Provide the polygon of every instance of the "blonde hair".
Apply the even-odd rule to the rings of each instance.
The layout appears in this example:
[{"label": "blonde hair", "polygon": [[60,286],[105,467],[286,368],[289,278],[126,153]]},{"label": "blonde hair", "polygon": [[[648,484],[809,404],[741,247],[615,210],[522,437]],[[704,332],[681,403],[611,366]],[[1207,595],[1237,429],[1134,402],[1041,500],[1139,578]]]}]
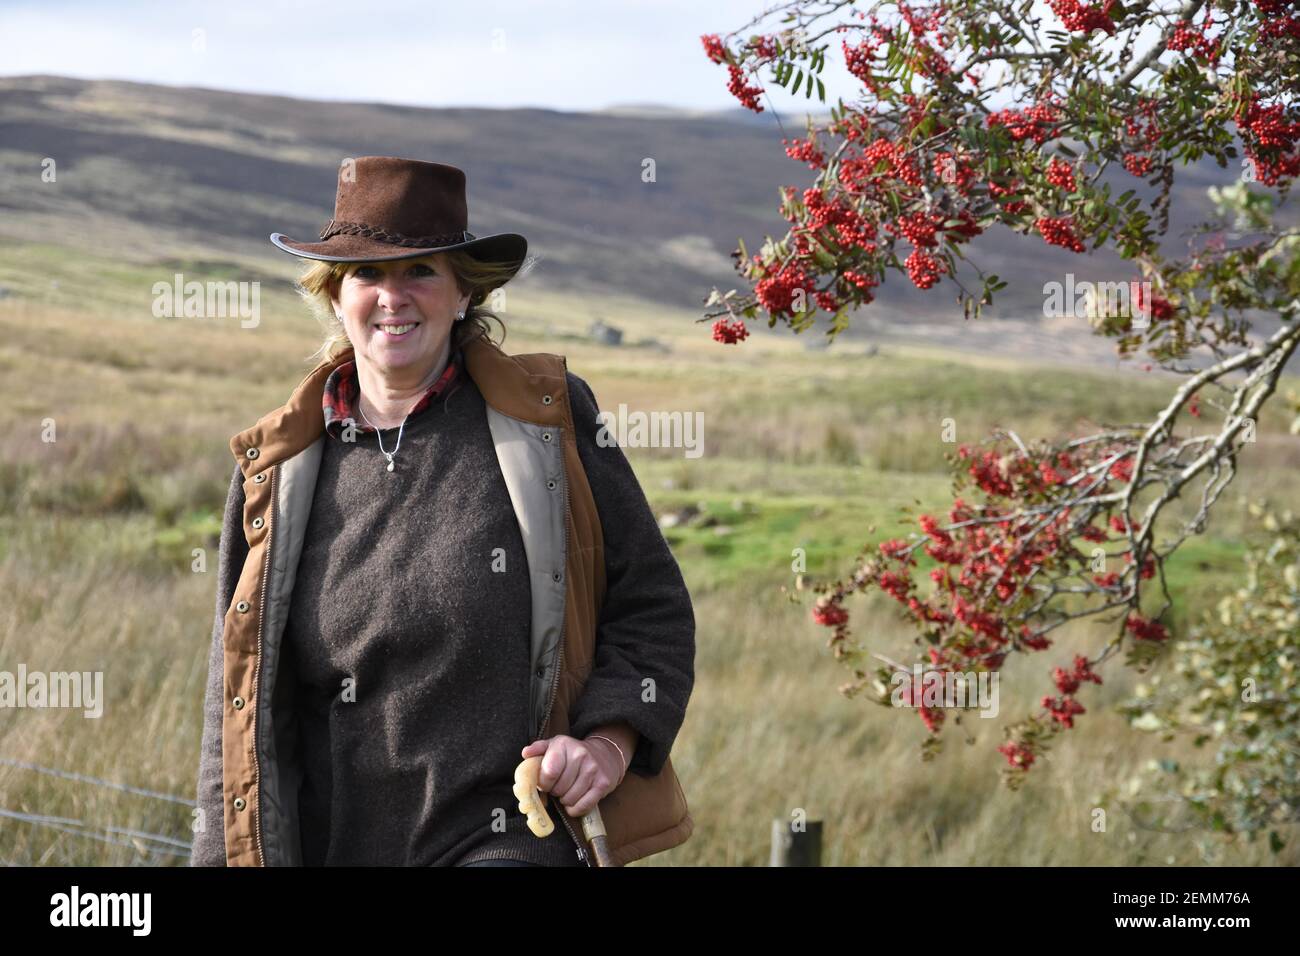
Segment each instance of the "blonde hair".
[{"label": "blonde hair", "polygon": [[[506,328],[500,317],[484,304],[490,294],[517,273],[517,263],[482,262],[460,249],[408,260],[414,263],[437,257],[451,271],[461,295],[470,294],[465,319],[453,322],[451,337],[452,350],[481,335],[498,346],[504,343]],[[309,358],[318,361],[332,360],[352,346],[344,326],[335,312],[331,299],[350,269],[368,263],[306,260],[308,264],[296,282],[295,289],[322,326],[324,337],[322,344]],[[490,333],[492,320],[501,327],[501,339],[494,339]]]}]

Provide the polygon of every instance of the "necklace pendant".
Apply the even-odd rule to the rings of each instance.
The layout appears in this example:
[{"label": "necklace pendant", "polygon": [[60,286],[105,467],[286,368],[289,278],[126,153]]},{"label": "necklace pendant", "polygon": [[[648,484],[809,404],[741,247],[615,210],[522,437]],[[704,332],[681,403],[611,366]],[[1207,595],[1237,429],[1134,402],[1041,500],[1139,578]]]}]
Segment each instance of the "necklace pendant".
[{"label": "necklace pendant", "polygon": [[386,470],[389,472],[394,472],[394,464],[390,461],[387,466]]}]

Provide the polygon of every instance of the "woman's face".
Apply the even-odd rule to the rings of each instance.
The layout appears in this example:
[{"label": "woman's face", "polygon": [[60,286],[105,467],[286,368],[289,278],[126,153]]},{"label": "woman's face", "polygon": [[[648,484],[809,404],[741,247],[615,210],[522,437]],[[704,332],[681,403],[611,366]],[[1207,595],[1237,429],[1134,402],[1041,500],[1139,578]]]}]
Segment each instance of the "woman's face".
[{"label": "woman's face", "polygon": [[449,336],[458,311],[468,309],[469,295],[461,295],[442,253],[435,253],[421,258],[350,265],[333,300],[359,362],[367,362],[382,373],[390,374],[404,371],[417,377],[432,368]]}]

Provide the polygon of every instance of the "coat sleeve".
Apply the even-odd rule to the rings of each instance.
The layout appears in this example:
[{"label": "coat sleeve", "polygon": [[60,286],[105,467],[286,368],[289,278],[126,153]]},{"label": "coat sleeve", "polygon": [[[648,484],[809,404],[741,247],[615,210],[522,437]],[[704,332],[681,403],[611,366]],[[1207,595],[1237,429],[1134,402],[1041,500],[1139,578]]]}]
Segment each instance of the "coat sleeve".
[{"label": "coat sleeve", "polygon": [[604,724],[626,722],[640,734],[627,771],[652,776],[661,771],[684,719],[694,680],[695,622],[692,604],[683,576],[623,449],[616,444],[602,445],[597,441],[599,408],[593,392],[584,380],[569,371],[567,376],[579,454],[596,502],[604,540],[607,587],[597,631],[593,668],[570,712],[570,735],[582,739]]},{"label": "coat sleeve", "polygon": [[223,638],[224,618],[232,600],[249,549],[243,531],[243,515],[245,500],[241,468],[235,465],[224,511],[218,562],[216,605],[208,658],[208,673],[203,710],[204,715],[197,780],[197,807],[202,810],[203,829],[194,833],[190,861],[190,866],[226,866],[224,825],[222,736],[224,704],[224,651]]}]

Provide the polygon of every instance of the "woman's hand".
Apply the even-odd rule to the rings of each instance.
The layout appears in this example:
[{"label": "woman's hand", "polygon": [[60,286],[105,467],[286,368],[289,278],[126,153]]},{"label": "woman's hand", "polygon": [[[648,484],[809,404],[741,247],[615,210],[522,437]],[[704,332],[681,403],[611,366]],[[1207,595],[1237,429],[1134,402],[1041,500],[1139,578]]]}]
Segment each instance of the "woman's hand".
[{"label": "woman's hand", "polygon": [[554,794],[571,817],[580,817],[589,812],[620,783],[625,772],[622,758],[615,746],[602,738],[594,737],[582,740],[562,734],[543,740],[535,741],[522,749],[522,758],[544,754],[540,767],[538,786],[540,790]]}]

